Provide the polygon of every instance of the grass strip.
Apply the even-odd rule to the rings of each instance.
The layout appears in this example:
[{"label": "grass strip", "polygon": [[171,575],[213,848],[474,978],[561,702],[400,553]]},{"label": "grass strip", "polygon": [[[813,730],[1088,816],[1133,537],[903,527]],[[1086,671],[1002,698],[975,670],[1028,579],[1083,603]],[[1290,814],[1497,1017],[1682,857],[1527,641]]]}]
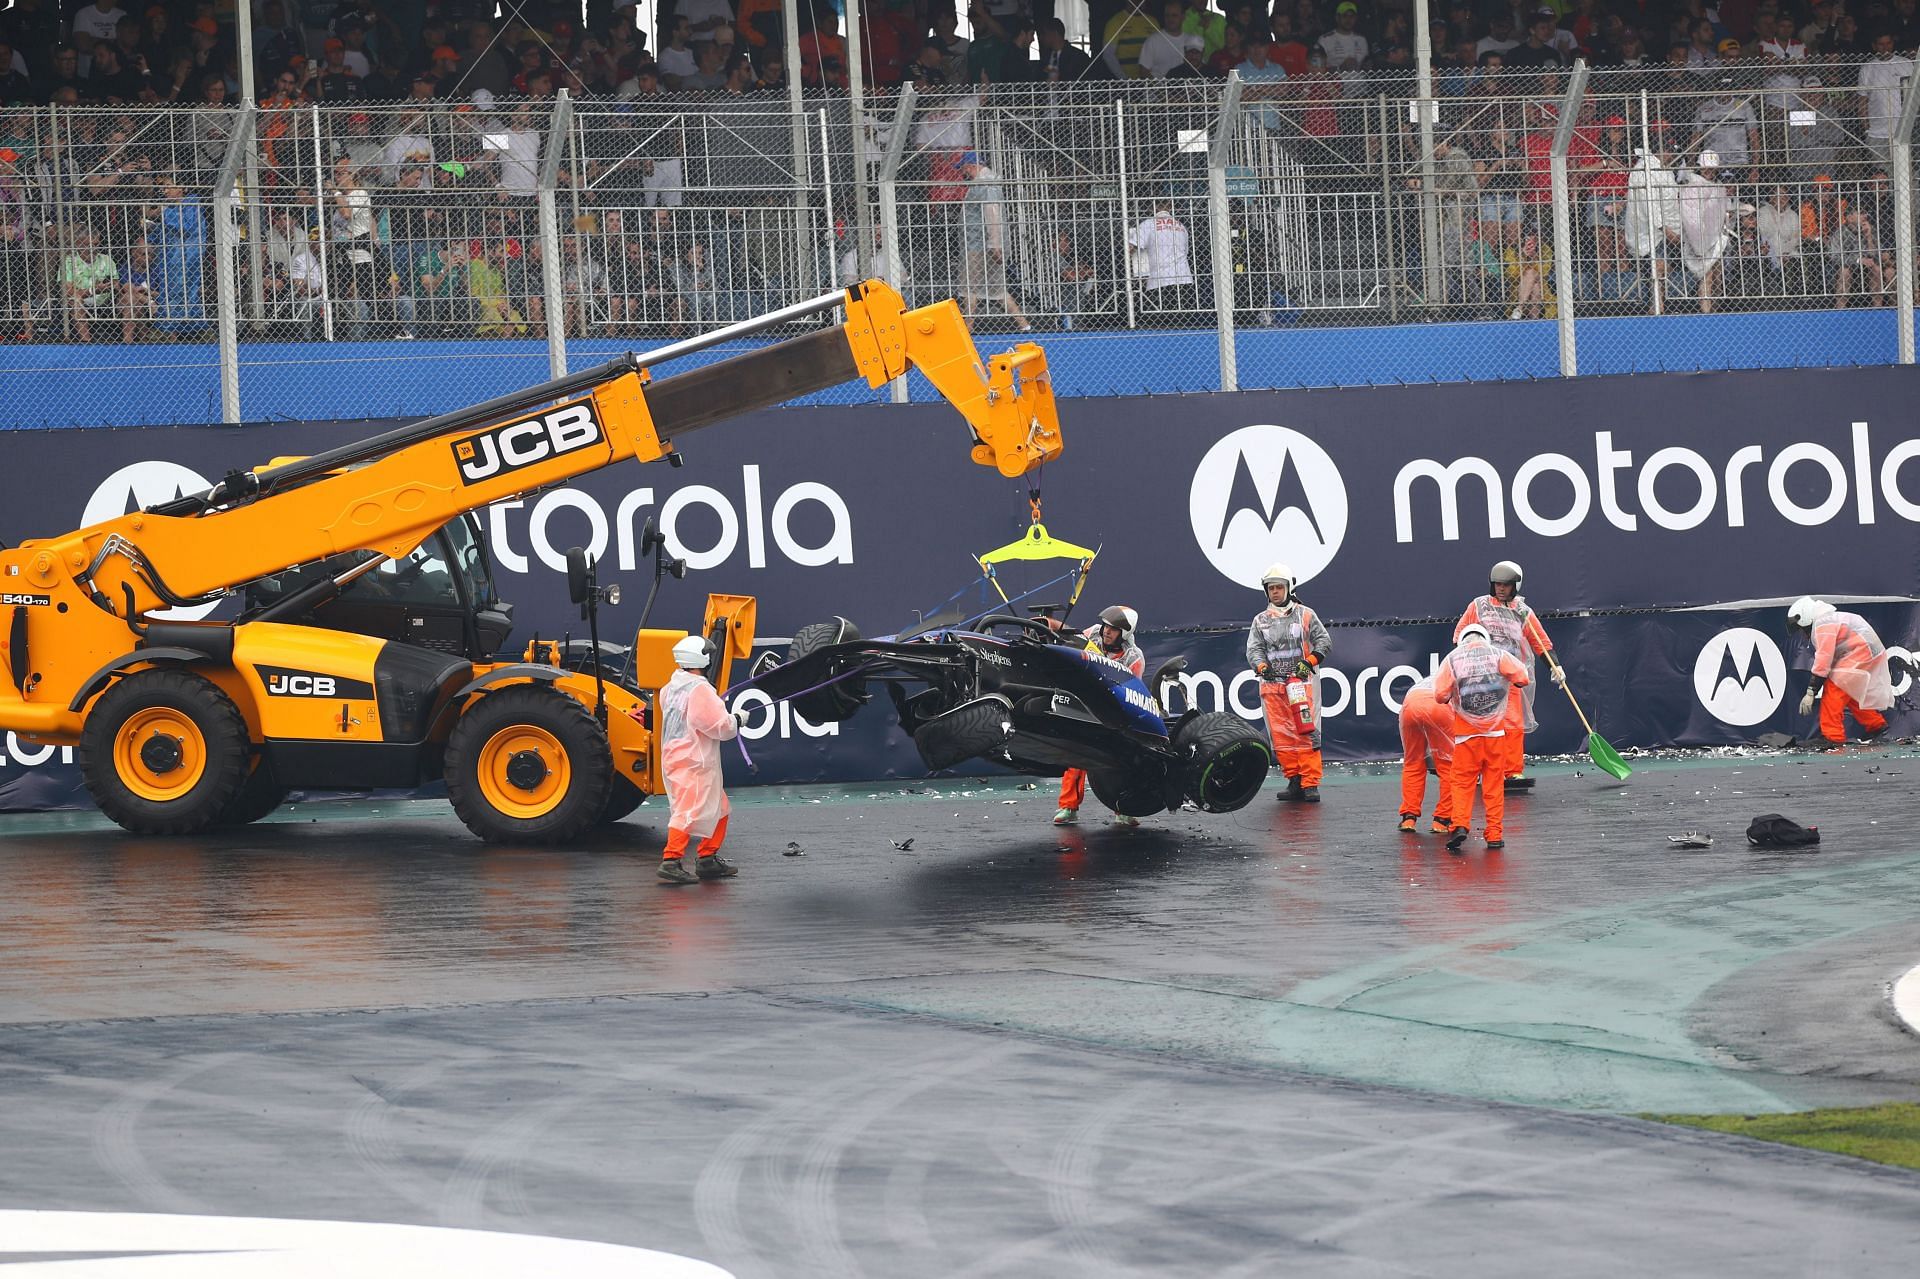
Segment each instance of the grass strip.
[{"label": "grass strip", "polygon": [[1751,1115],[1705,1115],[1649,1114],[1641,1117],[1657,1121],[1812,1148],[1904,1168],[1920,1170],[1920,1103],[1888,1103],[1870,1107],[1825,1109],[1783,1114]]}]

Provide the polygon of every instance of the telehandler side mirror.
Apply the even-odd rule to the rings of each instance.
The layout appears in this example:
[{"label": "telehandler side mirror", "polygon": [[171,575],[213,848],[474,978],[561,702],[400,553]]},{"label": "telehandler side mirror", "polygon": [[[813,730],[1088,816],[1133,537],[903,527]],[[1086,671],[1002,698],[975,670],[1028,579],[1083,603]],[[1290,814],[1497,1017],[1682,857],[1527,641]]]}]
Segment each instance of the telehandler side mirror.
[{"label": "telehandler side mirror", "polygon": [[569,599],[576,605],[584,605],[592,591],[592,565],[584,548],[576,546],[567,550],[566,557]]}]

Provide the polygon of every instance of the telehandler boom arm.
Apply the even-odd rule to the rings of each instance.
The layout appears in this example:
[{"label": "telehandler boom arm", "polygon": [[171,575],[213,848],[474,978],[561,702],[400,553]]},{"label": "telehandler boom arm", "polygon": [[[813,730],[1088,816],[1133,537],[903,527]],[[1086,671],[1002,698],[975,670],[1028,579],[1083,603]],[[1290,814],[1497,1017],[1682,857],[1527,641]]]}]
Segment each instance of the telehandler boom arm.
[{"label": "telehandler boom arm", "polygon": [[[877,388],[917,367],[961,413],[972,431],[972,461],[1019,476],[1061,454],[1062,443],[1045,354],[1030,342],[982,362],[957,305],[950,300],[910,309],[898,293],[877,279],[650,353],[619,359],[480,404],[269,469],[231,472],[212,489],[0,553],[0,590],[12,607],[0,643],[7,678],[0,685],[0,728],[70,736],[81,722],[68,700],[90,684],[89,674],[135,650],[145,613],[208,601],[267,575],[355,550],[401,559],[442,525],[464,513],[556,485],[617,462],[669,458],[676,438],[722,420],[859,377]],[[648,366],[839,307],[843,322],[651,383]]]}]

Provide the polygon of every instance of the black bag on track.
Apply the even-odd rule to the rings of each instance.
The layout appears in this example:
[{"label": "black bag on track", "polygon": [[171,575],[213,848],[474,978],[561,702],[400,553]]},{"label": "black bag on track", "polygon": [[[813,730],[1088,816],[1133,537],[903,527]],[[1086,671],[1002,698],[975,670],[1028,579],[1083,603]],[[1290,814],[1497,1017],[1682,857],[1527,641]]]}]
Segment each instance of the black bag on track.
[{"label": "black bag on track", "polygon": [[1756,848],[1788,848],[1818,845],[1821,838],[1817,827],[1804,827],[1793,820],[1780,814],[1767,814],[1754,817],[1746,831],[1748,842]]}]

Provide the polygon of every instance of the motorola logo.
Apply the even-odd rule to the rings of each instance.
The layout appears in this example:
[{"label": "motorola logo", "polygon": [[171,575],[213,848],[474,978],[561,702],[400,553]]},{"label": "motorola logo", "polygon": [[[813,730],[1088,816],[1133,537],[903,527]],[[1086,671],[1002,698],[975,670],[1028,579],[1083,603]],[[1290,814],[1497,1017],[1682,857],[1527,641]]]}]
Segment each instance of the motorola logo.
[{"label": "motorola logo", "polygon": [[[129,464],[115,471],[98,485],[86,505],[80,521],[84,527],[110,520],[191,494],[203,492],[212,487],[211,483],[188,467],[166,460],[147,460]],[[204,617],[218,605],[216,601],[205,605],[163,610],[149,615],[162,620],[196,620]]]},{"label": "motorola logo", "polygon": [[1752,726],[1765,722],[1778,708],[1786,691],[1787,669],[1784,657],[1772,637],[1754,628],[1740,627],[1719,632],[1703,646],[1694,664],[1693,683],[1699,702],[1720,721],[1733,726]]},{"label": "motorola logo", "polygon": [[1202,459],[1195,471],[1190,494],[1190,516],[1194,538],[1213,566],[1228,579],[1256,591],[1265,568],[1276,561],[1287,562],[1302,583],[1312,580],[1334,560],[1345,535],[1348,517],[1348,494],[1336,464],[1317,443],[1291,428],[1262,424],[1241,428],[1218,441]]}]

